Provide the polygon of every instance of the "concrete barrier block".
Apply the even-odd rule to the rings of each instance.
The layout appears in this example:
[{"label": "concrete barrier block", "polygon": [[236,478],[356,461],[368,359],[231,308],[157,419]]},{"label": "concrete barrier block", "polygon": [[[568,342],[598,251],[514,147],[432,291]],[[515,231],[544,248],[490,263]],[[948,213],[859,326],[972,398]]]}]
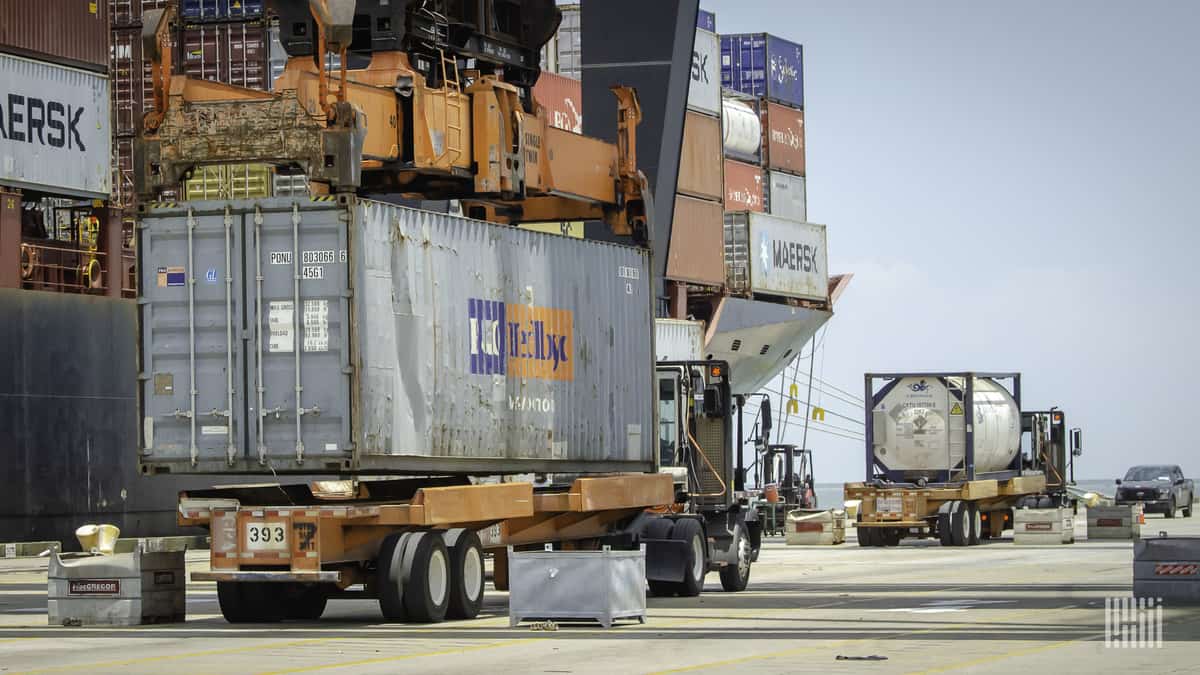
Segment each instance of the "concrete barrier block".
[{"label": "concrete barrier block", "polygon": [[1023,545],[1053,545],[1074,543],[1074,515],[1069,509],[1056,508],[1052,509],[1014,509],[1014,544]]}]

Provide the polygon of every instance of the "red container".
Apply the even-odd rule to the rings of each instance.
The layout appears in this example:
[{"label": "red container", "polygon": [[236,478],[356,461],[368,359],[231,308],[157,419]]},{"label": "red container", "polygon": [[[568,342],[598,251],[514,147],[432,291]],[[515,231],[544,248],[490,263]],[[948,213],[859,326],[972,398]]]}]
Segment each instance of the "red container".
[{"label": "red container", "polygon": [[183,30],[179,71],[191,77],[216,81],[254,89],[269,90],[271,84],[269,79],[267,32],[260,22],[238,22],[203,25]]},{"label": "red container", "polygon": [[582,133],[582,98],[581,81],[553,73],[543,71],[533,89],[534,99],[546,109],[549,122],[552,126],[576,133]]},{"label": "red container", "polygon": [[713,286],[723,286],[725,281],[724,252],[724,227],[723,210],[720,202],[696,199],[678,194],[675,199],[673,223],[666,276],[672,279]]},{"label": "red container", "polygon": [[0,0],[0,51],[40,60],[102,72],[107,70],[109,58],[108,0]]},{"label": "red container", "polygon": [[768,168],[805,176],[805,149],[804,116],[803,110],[791,108],[775,103],[769,102],[762,106],[762,119],[766,164]]},{"label": "red container", "polygon": [[726,211],[764,211],[763,194],[764,172],[760,167],[727,159],[724,166],[725,196],[724,207]]},{"label": "red container", "polygon": [[171,0],[108,0],[112,25],[116,27],[141,26],[144,12],[148,10],[162,8],[168,5]]}]

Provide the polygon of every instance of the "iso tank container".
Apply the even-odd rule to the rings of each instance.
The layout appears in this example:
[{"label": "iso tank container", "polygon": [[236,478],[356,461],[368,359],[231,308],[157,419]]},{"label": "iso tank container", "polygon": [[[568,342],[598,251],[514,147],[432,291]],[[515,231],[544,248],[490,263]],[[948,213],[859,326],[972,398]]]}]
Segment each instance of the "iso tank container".
[{"label": "iso tank container", "polygon": [[749,96],[762,97],[798,108],[804,108],[803,65],[803,47],[796,43],[764,33],[721,35],[721,70],[723,87]]},{"label": "iso tank container", "polygon": [[761,151],[763,132],[762,121],[758,111],[758,101],[754,99],[743,99],[724,96],[722,102],[722,123],[723,145],[726,157],[737,159],[754,164],[761,164]]},{"label": "iso tank container", "polygon": [[546,234],[364,200],[318,198],[147,205],[138,228],[141,347],[140,460],[144,471],[226,474],[392,474],[653,471],[652,344],[653,323],[648,252],[640,249]]},{"label": "iso tank container", "polygon": [[[1012,466],[1020,450],[1021,418],[1019,404],[1011,393],[996,380],[988,377],[971,377],[971,406],[967,406],[967,376],[914,375],[894,378],[870,398],[871,435],[868,443],[875,466],[882,468],[895,480],[974,478],[984,474],[1002,471]],[[973,466],[966,450],[973,439]]]},{"label": "iso tank container", "polygon": [[112,184],[111,169],[112,144],[109,120],[109,79],[103,74],[0,53],[0,100],[5,101],[0,111],[0,184],[66,196],[108,199]]}]

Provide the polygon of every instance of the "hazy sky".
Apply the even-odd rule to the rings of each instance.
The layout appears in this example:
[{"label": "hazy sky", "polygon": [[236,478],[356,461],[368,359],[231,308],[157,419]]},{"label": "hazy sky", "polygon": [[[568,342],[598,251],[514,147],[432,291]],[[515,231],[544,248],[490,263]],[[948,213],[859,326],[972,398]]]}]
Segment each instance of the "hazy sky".
[{"label": "hazy sky", "polygon": [[[1200,40],[1200,2],[958,2],[702,0],[701,7],[716,12],[719,33],[767,31],[805,44],[808,219],[828,225],[830,271],[856,274],[837,308],[815,365],[818,377],[861,396],[863,372],[923,369],[1020,370],[1024,377],[1024,408],[1065,408],[1070,425],[1083,427],[1085,453],[1077,465],[1077,478],[1113,478],[1135,463],[1175,462],[1200,479],[1200,405],[1191,378],[1200,371],[1196,257],[1200,240]],[[863,443],[811,432],[819,482],[862,479]],[[828,408],[861,420],[861,409],[825,397]]]}]

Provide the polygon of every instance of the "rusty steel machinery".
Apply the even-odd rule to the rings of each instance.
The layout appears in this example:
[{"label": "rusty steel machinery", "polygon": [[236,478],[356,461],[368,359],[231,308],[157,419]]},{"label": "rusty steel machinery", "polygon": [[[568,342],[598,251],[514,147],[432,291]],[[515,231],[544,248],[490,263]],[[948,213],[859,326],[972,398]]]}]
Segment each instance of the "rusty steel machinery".
[{"label": "rusty steel machinery", "polygon": [[144,118],[135,161],[136,182],[143,198],[150,199],[186,178],[199,165],[263,161],[307,175],[319,188],[335,192],[391,193],[414,199],[460,199],[469,216],[502,223],[603,219],[615,233],[646,241],[648,188],[636,162],[636,129],[642,115],[633,90],[615,86],[618,136],[613,144],[554,128],[530,93],[539,73],[539,50],[557,28],[562,16],[552,0],[276,0],[271,4],[289,60],[270,93],[172,74],[170,38],[174,9],[147,11],[142,41],[153,62],[154,108]]}]

